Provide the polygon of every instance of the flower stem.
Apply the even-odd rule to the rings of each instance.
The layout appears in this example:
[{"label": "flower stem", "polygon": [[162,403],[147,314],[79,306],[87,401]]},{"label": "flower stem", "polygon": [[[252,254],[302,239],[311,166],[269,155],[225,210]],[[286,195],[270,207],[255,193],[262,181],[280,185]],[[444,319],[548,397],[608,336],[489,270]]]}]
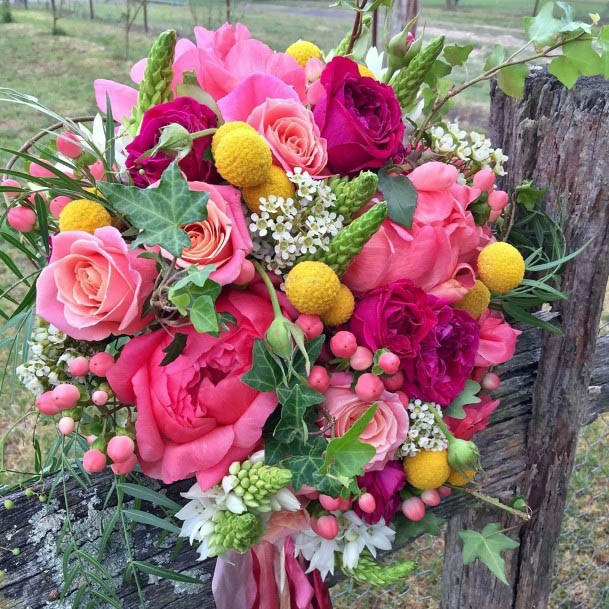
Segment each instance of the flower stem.
[{"label": "flower stem", "polygon": [[469,494],[479,500],[489,504],[521,519],[528,522],[532,517],[529,513],[521,511],[509,506],[494,498],[485,494],[458,486],[447,485],[454,489]]},{"label": "flower stem", "polygon": [[447,439],[454,438],[454,435],[451,433],[443,419],[435,407],[432,407],[431,410],[435,420],[436,424],[440,429]]},{"label": "flower stem", "polygon": [[259,262],[253,261],[254,266],[264,282],[269,294],[273,308],[274,313],[275,317],[283,317],[281,309],[276,292],[275,288],[272,283],[266,271]]},{"label": "flower stem", "polygon": [[217,130],[217,128],[210,128],[203,130],[195,132],[194,132],[190,134],[193,140],[215,134]]}]

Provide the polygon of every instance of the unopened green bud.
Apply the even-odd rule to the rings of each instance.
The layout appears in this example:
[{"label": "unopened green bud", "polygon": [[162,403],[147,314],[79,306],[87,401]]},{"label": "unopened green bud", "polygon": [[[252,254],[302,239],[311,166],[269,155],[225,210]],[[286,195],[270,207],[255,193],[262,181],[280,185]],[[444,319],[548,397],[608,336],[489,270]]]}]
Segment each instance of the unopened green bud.
[{"label": "unopened green bud", "polygon": [[7,499],[5,500],[4,501],[4,508],[8,510],[13,509],[14,507],[14,503],[12,500],[8,499]]},{"label": "unopened green bud", "polygon": [[290,360],[294,347],[289,326],[292,323],[284,317],[276,317],[267,330],[265,334],[265,339],[268,346],[273,353],[285,360]]},{"label": "unopened green bud", "polygon": [[466,476],[466,472],[477,471],[480,469],[480,456],[478,446],[472,441],[468,441],[450,436],[448,438],[448,463],[453,469]]},{"label": "unopened green bud", "polygon": [[40,494],[38,497],[39,502],[42,503],[46,503],[48,499],[48,497],[44,494]]},{"label": "unopened green bud", "polygon": [[13,556],[19,556],[20,554],[21,553],[19,548],[15,548],[11,550],[13,551],[12,552]]},{"label": "unopened green bud", "polygon": [[29,498],[33,497],[35,494],[35,493],[32,489],[28,488],[24,490],[24,495]]},{"label": "unopened green bud", "polygon": [[188,155],[192,148],[193,142],[193,138],[190,132],[184,127],[177,123],[171,123],[162,129],[158,143],[150,150],[142,156],[147,157],[153,156],[162,151],[179,161]]}]

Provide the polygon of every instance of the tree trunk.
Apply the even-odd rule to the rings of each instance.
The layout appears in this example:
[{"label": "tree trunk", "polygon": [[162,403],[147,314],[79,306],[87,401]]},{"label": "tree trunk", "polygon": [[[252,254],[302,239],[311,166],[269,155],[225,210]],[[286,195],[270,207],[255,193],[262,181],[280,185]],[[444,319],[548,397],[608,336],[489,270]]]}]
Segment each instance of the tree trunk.
[{"label": "tree trunk", "polygon": [[93,20],[94,20],[95,17],[94,12],[94,0],[89,0],[89,9],[90,19]]},{"label": "tree trunk", "polygon": [[453,0],[445,0],[445,10],[454,10],[456,4],[456,0],[454,3]]},{"label": "tree trunk", "polygon": [[230,23],[231,21],[231,0],[225,0],[226,6],[226,22]]},{"label": "tree trunk", "polygon": [[52,34],[55,35],[59,34],[59,29],[58,31],[57,23],[60,17],[59,10],[57,6],[57,0],[51,0],[52,20]]},{"label": "tree trunk", "polygon": [[2,8],[1,21],[4,23],[11,23],[13,20],[10,3],[10,0],[3,0],[2,4]]},{"label": "tree trunk", "polygon": [[143,19],[144,25],[144,30],[146,34],[149,32],[148,17],[148,1],[146,0],[142,0]]},{"label": "tree trunk", "polygon": [[554,558],[563,517],[569,478],[573,467],[578,433],[585,418],[592,359],[609,271],[609,181],[605,160],[609,154],[609,141],[604,135],[609,116],[609,82],[596,78],[581,79],[570,92],[551,76],[540,70],[528,78],[523,102],[507,98],[494,83],[492,89],[491,134],[495,144],[510,156],[510,173],[500,186],[509,189],[527,179],[548,190],[544,204],[551,216],[567,218],[564,229],[568,250],[573,251],[589,242],[587,251],[567,264],[560,289],[571,293],[571,297],[557,306],[562,318],[562,335],[547,334],[543,337],[541,358],[533,393],[533,410],[526,437],[525,468],[510,490],[525,497],[533,513],[531,521],[513,532],[521,546],[505,560],[509,586],[501,584],[479,562],[463,568],[457,532],[464,527],[478,529],[499,518],[508,527],[517,523],[494,512],[470,512],[453,517],[449,523],[443,574],[442,609],[545,609],[548,605]]}]

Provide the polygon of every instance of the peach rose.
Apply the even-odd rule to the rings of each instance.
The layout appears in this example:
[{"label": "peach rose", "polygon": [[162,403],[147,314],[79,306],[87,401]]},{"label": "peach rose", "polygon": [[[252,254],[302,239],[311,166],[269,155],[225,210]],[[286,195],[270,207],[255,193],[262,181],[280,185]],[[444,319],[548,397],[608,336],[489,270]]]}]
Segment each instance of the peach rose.
[{"label": "peach rose", "polygon": [[320,175],[327,165],[327,142],[320,134],[319,128],[315,123],[312,112],[306,108],[298,101],[291,99],[272,99],[266,99],[266,101],[253,109],[247,121],[252,126],[266,139],[270,146],[275,162],[279,164],[287,171],[292,171],[296,167],[300,167],[311,175]]},{"label": "peach rose", "polygon": [[[372,419],[360,437],[361,441],[372,445],[376,450],[376,454],[364,468],[364,471],[382,470],[386,463],[392,459],[396,451],[406,438],[409,426],[409,418],[405,407],[397,394],[385,391],[376,402],[377,409]],[[362,401],[351,388],[352,378],[349,373],[334,373],[332,377],[331,384],[324,396],[323,406],[334,419],[334,435],[339,437],[345,434],[351,427],[366,411],[372,403]]]},{"label": "peach rose", "polygon": [[95,341],[104,339],[111,335],[134,334],[145,327],[151,317],[142,318],[142,305],[152,291],[156,273],[156,264],[151,260],[138,258],[141,249],[130,250],[117,228],[107,226],[96,230],[93,235],[79,231],[68,231],[57,234],[52,239],[52,252],[48,266],[43,269],[37,281],[36,313],[71,337],[80,340]]},{"label": "peach rose", "polygon": [[207,218],[202,221],[189,224],[184,227],[191,241],[190,247],[183,249],[182,255],[177,261],[177,266],[186,267],[192,265],[215,265],[216,269],[209,277],[223,286],[235,281],[239,275],[247,255],[252,251],[252,242],[247,229],[241,205],[241,197],[238,190],[230,186],[215,186],[201,182],[190,182],[190,189],[208,192],[210,196],[207,205]]}]

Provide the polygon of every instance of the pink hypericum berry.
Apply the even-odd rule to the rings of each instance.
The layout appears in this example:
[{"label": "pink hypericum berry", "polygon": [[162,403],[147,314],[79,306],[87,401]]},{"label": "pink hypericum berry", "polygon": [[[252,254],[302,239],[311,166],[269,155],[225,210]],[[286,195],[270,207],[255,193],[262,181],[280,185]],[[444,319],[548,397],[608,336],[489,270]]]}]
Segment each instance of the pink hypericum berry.
[{"label": "pink hypericum berry", "polygon": [[53,398],[60,409],[69,409],[75,407],[80,397],[80,391],[75,385],[67,383],[59,384],[52,390]]},{"label": "pink hypericum berry", "polygon": [[237,285],[246,285],[252,282],[254,278],[256,273],[255,268],[253,264],[249,259],[245,259],[242,264],[238,277],[232,282]]},{"label": "pink hypericum berry", "polygon": [[50,201],[49,205],[50,211],[54,216],[58,218],[60,214],[67,205],[67,204],[71,202],[70,198],[66,196],[57,196]]},{"label": "pink hypericum berry", "polygon": [[62,132],[56,139],[56,143],[58,151],[65,156],[71,158],[77,158],[82,154],[83,150],[78,138],[74,133],[68,132]]},{"label": "pink hypericum berry", "polygon": [[316,520],[312,518],[311,522],[311,526],[316,533],[321,537],[327,540],[333,539],[337,536],[339,529],[338,521],[334,515],[325,515]]},{"label": "pink hypericum berry", "polygon": [[442,498],[448,497],[452,492],[452,488],[451,488],[447,486],[441,486],[438,490]]},{"label": "pink hypericum berry", "polygon": [[58,404],[57,404],[51,391],[47,391],[36,398],[35,404],[38,409],[45,415],[52,416],[59,413],[61,409]]},{"label": "pink hypericum berry", "polygon": [[316,365],[312,367],[311,372],[308,378],[308,383],[311,387],[315,389],[321,393],[325,393],[328,389],[330,385],[331,379],[326,369],[322,366]]},{"label": "pink hypericum berry", "polygon": [[487,373],[483,378],[481,384],[483,389],[487,391],[494,391],[499,387],[500,383],[500,379],[498,375],[494,373]]},{"label": "pink hypericum berry", "polygon": [[378,364],[385,374],[391,375],[396,374],[398,370],[400,365],[400,360],[398,356],[390,352],[386,352],[379,357]]},{"label": "pink hypericum berry", "polygon": [[385,390],[385,387],[381,379],[377,376],[371,373],[364,373],[359,377],[355,386],[355,392],[362,401],[368,402],[372,402],[378,399],[382,395]]},{"label": "pink hypericum berry", "polygon": [[348,499],[340,498],[337,500],[339,501],[337,509],[343,511],[350,509],[352,503],[352,499]]},{"label": "pink hypericum berry", "polygon": [[69,435],[74,431],[75,427],[75,420],[71,417],[62,417],[58,423],[58,428],[59,432],[63,435]]},{"label": "pink hypericum berry", "polygon": [[[11,187],[22,188],[19,182],[13,179],[5,179],[0,182],[0,186],[7,187]],[[3,193],[1,193],[7,196],[12,198],[16,197],[20,194],[20,191],[7,191]]]},{"label": "pink hypericum berry", "polygon": [[31,231],[35,226],[37,218],[36,213],[30,208],[26,206],[16,206],[10,208],[7,213],[7,221],[12,228],[20,232],[25,233]]},{"label": "pink hypericum berry", "polygon": [[87,375],[89,371],[89,361],[84,356],[80,356],[73,359],[70,363],[68,367],[69,371],[72,376],[82,377]]},{"label": "pink hypericum berry", "polygon": [[383,378],[382,380],[387,390],[394,392],[401,388],[404,383],[404,375],[402,371],[398,371],[397,373],[391,376]]},{"label": "pink hypericum berry", "polygon": [[333,498],[327,495],[319,494],[319,502],[323,508],[329,511],[333,511],[338,510],[341,500],[340,498]]},{"label": "pink hypericum berry", "polygon": [[111,464],[111,468],[113,472],[117,475],[125,475],[130,473],[135,467],[137,463],[137,458],[135,454],[132,454],[128,459],[123,462],[119,463],[115,463]]},{"label": "pink hypericum berry", "polygon": [[351,368],[357,371],[361,371],[370,368],[373,362],[373,354],[369,349],[365,347],[359,346],[354,353],[350,358],[350,364]]},{"label": "pink hypericum berry", "polygon": [[374,512],[376,508],[376,501],[374,497],[371,493],[365,493],[360,496],[358,500],[358,504],[361,510],[365,513],[370,514]]},{"label": "pink hypericum berry", "polygon": [[401,508],[402,512],[407,519],[414,521],[418,521],[425,517],[425,505],[422,500],[418,497],[412,497],[403,501]]},{"label": "pink hypericum berry", "polygon": [[98,390],[92,393],[91,399],[94,405],[99,406],[103,406],[108,402],[109,396],[107,392],[103,390]]},{"label": "pink hypericum berry", "polygon": [[96,473],[100,472],[105,468],[106,464],[106,455],[98,449],[90,449],[84,453],[83,458],[83,468],[86,472],[91,473]]},{"label": "pink hypericum berry", "polygon": [[356,352],[358,348],[356,338],[354,334],[348,331],[339,331],[330,339],[330,349],[335,356],[341,358],[351,358]]},{"label": "pink hypericum berry", "polygon": [[441,501],[441,495],[437,489],[432,489],[430,490],[426,490],[421,493],[421,499],[426,506],[433,507],[439,505]]},{"label": "pink hypericum berry", "polygon": [[85,436],[85,438],[88,444],[91,445],[97,440],[97,436],[95,435],[87,435],[89,436]]},{"label": "pink hypericum berry", "polygon": [[92,356],[89,363],[90,371],[96,376],[100,377],[105,378],[107,373],[114,363],[114,357],[109,353],[105,352],[101,352]]},{"label": "pink hypericum berry", "polygon": [[49,170],[42,166],[36,163],[31,163],[29,168],[29,172],[33,177],[46,178],[51,177],[55,177],[53,173]]},{"label": "pink hypericum berry", "polygon": [[108,443],[106,451],[108,456],[112,459],[113,462],[121,463],[125,461],[134,453],[135,447],[134,441],[128,436],[121,435],[112,437]]},{"label": "pink hypericum berry", "polygon": [[321,335],[324,327],[323,323],[317,315],[307,314],[302,314],[296,319],[295,323],[304,331],[307,340],[311,340]]}]

